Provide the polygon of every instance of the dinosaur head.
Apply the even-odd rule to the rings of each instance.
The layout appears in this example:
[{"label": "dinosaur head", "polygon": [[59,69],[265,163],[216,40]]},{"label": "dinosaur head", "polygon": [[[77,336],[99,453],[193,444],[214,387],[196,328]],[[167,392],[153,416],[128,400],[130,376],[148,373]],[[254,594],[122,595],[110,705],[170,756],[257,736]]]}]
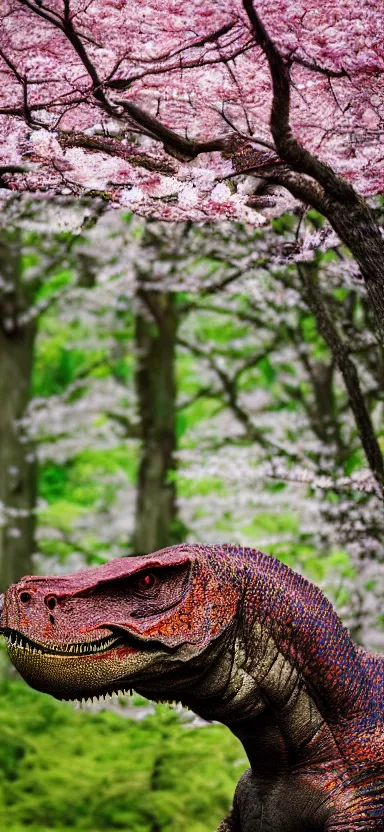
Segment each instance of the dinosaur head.
[{"label": "dinosaur head", "polygon": [[29,684],[58,698],[81,699],[134,688],[155,699],[180,699],[180,691],[193,684],[209,665],[234,621],[237,604],[237,594],[230,582],[218,577],[206,556],[202,558],[198,547],[177,546],[143,557],[122,558],[100,566],[64,576],[28,576],[10,587],[5,597],[0,630],[6,636],[10,658],[20,673]]}]

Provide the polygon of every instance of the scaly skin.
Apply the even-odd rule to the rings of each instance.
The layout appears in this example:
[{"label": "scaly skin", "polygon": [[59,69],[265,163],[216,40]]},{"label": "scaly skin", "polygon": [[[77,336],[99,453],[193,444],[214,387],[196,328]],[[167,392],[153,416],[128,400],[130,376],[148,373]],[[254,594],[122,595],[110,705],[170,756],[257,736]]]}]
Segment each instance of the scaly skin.
[{"label": "scaly skin", "polygon": [[321,591],[278,561],[255,550],[228,546],[181,545],[144,557],[120,559],[102,566],[61,577],[26,577],[7,591],[2,623],[11,659],[29,684],[58,698],[79,699],[132,688],[150,698],[165,701],[178,699],[205,718],[223,721],[242,742],[252,767],[241,779],[236,790],[233,810],[220,827],[220,832],[351,832],[384,830],[384,659],[356,647]]}]

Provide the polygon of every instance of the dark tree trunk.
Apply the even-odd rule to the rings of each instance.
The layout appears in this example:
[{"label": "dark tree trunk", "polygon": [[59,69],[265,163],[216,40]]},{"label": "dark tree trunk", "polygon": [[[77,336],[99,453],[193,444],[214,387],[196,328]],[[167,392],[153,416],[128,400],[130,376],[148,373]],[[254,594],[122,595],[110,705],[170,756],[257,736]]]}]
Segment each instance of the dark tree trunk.
[{"label": "dark tree trunk", "polygon": [[178,319],[175,297],[172,293],[149,292],[141,290],[139,294],[144,310],[136,315],[135,336],[137,356],[136,386],[137,390],[142,441],[138,478],[138,490],[134,539],[134,554],[145,554],[182,541],[182,528],[177,516],[175,480],[176,420],[175,354]]},{"label": "dark tree trunk", "polygon": [[343,379],[361,443],[365,453],[368,464],[382,492],[384,487],[384,463],[381,449],[375,433],[368,407],[361,389],[359,376],[356,367],[349,354],[349,348],[343,341],[331,316],[318,285],[318,267],[317,262],[311,263],[299,263],[297,268],[302,280],[304,291],[304,297],[316,320],[318,332],[322,335],[330,350]]},{"label": "dark tree trunk", "polygon": [[384,241],[374,217],[368,205],[355,193],[355,199],[348,204],[327,199],[325,214],[340,238],[349,248],[360,268],[365,284],[379,332],[384,343]]},{"label": "dark tree trunk", "polygon": [[10,584],[32,571],[31,556],[34,550],[36,490],[36,465],[33,451],[24,440],[18,422],[23,416],[29,400],[36,326],[34,319],[20,324],[19,316],[30,306],[30,287],[22,282],[20,242],[18,233],[0,236],[0,256],[3,284],[0,290],[0,592],[4,591]]}]

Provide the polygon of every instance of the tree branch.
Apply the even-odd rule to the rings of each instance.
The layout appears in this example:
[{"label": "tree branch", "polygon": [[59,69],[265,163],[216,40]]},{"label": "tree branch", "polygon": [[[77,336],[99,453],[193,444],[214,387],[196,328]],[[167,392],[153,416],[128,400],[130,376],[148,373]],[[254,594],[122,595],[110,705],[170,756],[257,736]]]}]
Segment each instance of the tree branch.
[{"label": "tree branch", "polygon": [[204,358],[217,375],[219,379],[226,397],[227,406],[231,409],[239,422],[243,425],[245,432],[245,438],[252,442],[256,442],[263,448],[275,455],[282,455],[296,462],[299,457],[291,454],[281,447],[267,438],[262,431],[254,425],[248,413],[239,405],[238,396],[237,381],[243,371],[253,366],[264,357],[266,353],[266,349],[264,349],[258,354],[247,360],[236,372],[233,379],[220,367],[216,363],[212,357],[212,353],[209,353],[197,344],[192,344],[184,339],[179,337],[177,343],[199,357]]},{"label": "tree branch", "polygon": [[124,110],[133,121],[135,125],[140,125],[141,132],[159,141],[163,144],[165,151],[176,158],[182,161],[189,161],[193,159],[201,153],[215,151],[222,151],[226,149],[231,140],[228,136],[219,137],[205,142],[196,142],[188,139],[180,135],[171,129],[165,126],[155,117],[149,114],[136,104],[131,101],[127,101],[119,98],[115,103]]},{"label": "tree branch", "polygon": [[140,424],[131,422],[131,420],[123,414],[117,412],[111,411],[106,411],[105,415],[110,419],[116,422],[121,425],[124,429],[124,438],[129,439],[143,439],[142,428]]},{"label": "tree branch", "polygon": [[271,75],[273,90],[273,97],[270,120],[271,130],[279,156],[297,172],[302,173],[314,178],[325,190],[334,195],[347,201],[354,198],[354,189],[344,180],[336,175],[332,168],[307,151],[293,135],[290,124],[290,91],[291,85],[288,65],[269,36],[254,7],[253,0],[243,0],[243,5],[251,24],[255,39],[267,58]]},{"label": "tree branch", "polygon": [[293,135],[290,123],[290,78],[288,65],[269,36],[254,7],[253,0],[243,0],[243,5],[249,19],[255,39],[267,58],[272,81],[273,96],[270,120],[271,130],[279,156],[292,169],[293,175],[288,171],[274,171],[269,175],[259,174],[276,184],[284,185],[294,196],[314,207],[326,217],[340,238],[350,249],[361,269],[365,281],[380,335],[384,341],[384,241],[374,216],[366,203],[348,182],[336,174],[332,168],[307,151]]},{"label": "tree branch", "polygon": [[341,338],[323,299],[317,281],[318,267],[316,263],[306,264],[301,263],[296,265],[304,288],[304,298],[316,319],[318,330],[326,342],[334,358],[336,364],[343,378],[361,442],[369,465],[382,490],[384,486],[384,463],[381,451],[363,395],[357,370],[348,353],[348,349]]},{"label": "tree branch", "polygon": [[171,175],[176,173],[174,166],[166,160],[158,161],[145,153],[140,151],[134,145],[130,148],[123,145],[121,141],[108,137],[97,137],[75,132],[69,133],[61,133],[58,137],[58,141],[62,147],[81,147],[87,150],[104,153],[114,157],[118,156],[122,158],[133,166],[139,166],[149,170]]}]

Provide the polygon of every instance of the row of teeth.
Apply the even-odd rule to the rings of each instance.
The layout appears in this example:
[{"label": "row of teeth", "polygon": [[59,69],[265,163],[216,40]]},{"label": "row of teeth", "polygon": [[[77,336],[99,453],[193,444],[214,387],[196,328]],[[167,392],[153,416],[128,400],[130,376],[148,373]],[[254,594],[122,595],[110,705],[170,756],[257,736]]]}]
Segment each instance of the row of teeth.
[{"label": "row of teeth", "polygon": [[72,700],[76,709],[84,706],[94,705],[105,702],[106,703],[111,703],[118,704],[122,697],[125,698],[133,695],[134,691],[132,688],[127,690],[120,690],[116,692],[107,693],[96,696],[85,698]]},{"label": "row of teeth", "polygon": [[[97,705],[104,702],[109,703],[118,704],[122,698],[126,700],[127,696],[131,697],[134,693],[134,689],[127,689],[125,690],[120,690],[117,692],[112,692],[86,698],[69,700],[72,701],[76,710],[85,706]],[[183,707],[181,701],[179,700],[159,699],[155,698],[157,703],[163,703],[178,709]]]},{"label": "row of teeth", "polygon": [[[95,643],[84,643],[65,645],[60,645],[55,647],[49,648],[49,652],[70,653],[81,654],[105,651],[116,642],[116,638],[112,636]],[[26,641],[16,634],[13,634],[8,637],[7,642],[8,646],[21,648],[27,652],[42,654],[46,651],[31,643]]]}]

